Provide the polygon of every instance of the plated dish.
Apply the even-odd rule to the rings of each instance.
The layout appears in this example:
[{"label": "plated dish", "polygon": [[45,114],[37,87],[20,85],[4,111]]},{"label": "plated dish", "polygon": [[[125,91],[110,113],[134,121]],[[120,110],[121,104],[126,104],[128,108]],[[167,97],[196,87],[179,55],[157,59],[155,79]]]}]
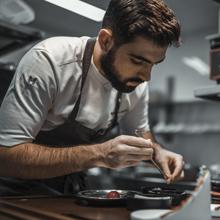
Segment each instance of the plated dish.
[{"label": "plated dish", "polygon": [[78,192],[75,196],[76,197],[78,202],[83,205],[98,205],[102,206],[109,205],[113,206],[116,205],[126,205],[126,201],[129,197],[133,196],[135,192],[134,191],[124,190],[109,189],[107,190],[87,190]]}]

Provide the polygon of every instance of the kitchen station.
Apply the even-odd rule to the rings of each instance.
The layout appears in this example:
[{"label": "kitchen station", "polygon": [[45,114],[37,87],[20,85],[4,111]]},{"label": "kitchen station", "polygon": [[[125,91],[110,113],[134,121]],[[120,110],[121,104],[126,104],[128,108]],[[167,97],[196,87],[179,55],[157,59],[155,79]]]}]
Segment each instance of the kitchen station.
[{"label": "kitchen station", "polygon": [[158,220],[220,220],[220,119],[219,115],[220,97],[220,0],[105,0],[0,0],[0,175],[0,220],[22,219],[27,220]]}]

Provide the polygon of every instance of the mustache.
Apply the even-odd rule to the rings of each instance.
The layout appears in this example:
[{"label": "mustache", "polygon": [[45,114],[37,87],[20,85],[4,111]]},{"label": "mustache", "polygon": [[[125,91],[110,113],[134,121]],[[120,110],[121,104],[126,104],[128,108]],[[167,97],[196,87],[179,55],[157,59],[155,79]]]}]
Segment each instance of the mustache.
[{"label": "mustache", "polygon": [[139,78],[129,78],[131,79],[127,79],[126,82],[130,82],[141,83],[145,82],[145,81]]}]

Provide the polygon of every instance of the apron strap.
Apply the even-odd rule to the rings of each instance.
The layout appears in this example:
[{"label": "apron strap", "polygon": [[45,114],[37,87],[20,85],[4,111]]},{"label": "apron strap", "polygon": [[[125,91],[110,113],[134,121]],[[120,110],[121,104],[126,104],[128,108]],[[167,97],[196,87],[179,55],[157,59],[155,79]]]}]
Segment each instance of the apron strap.
[{"label": "apron strap", "polygon": [[82,93],[83,87],[85,83],[86,79],[90,66],[94,48],[96,42],[96,38],[90,38],[87,42],[85,50],[83,57],[82,70],[82,77],[81,84],[80,93],[79,95],[76,103],[71,114],[70,113],[69,120],[71,121],[75,120],[76,117],[79,109]]},{"label": "apron strap", "polygon": [[[74,121],[78,113],[79,108],[82,94],[83,87],[85,83],[88,72],[91,64],[91,60],[93,53],[96,40],[96,38],[90,38],[87,42],[85,50],[83,57],[82,79],[81,84],[80,93],[76,103],[71,114],[70,115],[68,120],[73,121]],[[114,127],[117,125],[119,108],[120,108],[122,92],[118,92],[116,97],[116,101],[114,113],[114,117],[110,126],[106,129],[101,129],[98,131],[97,132],[95,136],[98,135],[104,135]]]},{"label": "apron strap", "polygon": [[117,93],[116,102],[115,109],[114,114],[115,112],[114,117],[114,118],[112,122],[111,128],[117,125],[118,121],[118,114],[121,102],[121,99],[122,93],[120,92]]},{"label": "apron strap", "polygon": [[[83,59],[82,78],[80,92],[79,96],[71,114],[70,115],[68,120],[70,121],[74,121],[75,120],[78,113],[79,108],[82,94],[83,87],[85,83],[86,78],[91,64],[91,60],[93,53],[96,40],[96,38],[90,38],[87,42],[83,58]],[[108,128],[104,129],[101,129],[97,131],[93,138],[97,138],[98,136],[102,136],[109,132],[113,127],[117,126],[119,108],[120,108],[122,92],[118,92],[116,97],[116,101],[114,113],[114,117],[111,124]]]}]

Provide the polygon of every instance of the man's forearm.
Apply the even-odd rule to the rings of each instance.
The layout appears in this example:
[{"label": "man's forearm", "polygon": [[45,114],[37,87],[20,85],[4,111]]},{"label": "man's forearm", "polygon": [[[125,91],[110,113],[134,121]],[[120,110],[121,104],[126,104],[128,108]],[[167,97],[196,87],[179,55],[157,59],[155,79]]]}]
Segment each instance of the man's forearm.
[{"label": "man's forearm", "polygon": [[85,169],[94,167],[99,165],[99,164],[102,159],[102,155],[98,145],[67,147],[61,148],[40,146],[39,144],[25,143],[9,148],[4,147],[0,147],[0,159],[1,163],[0,170],[0,176],[8,176],[21,178],[34,179],[48,178],[68,174],[73,172],[77,172]]}]

